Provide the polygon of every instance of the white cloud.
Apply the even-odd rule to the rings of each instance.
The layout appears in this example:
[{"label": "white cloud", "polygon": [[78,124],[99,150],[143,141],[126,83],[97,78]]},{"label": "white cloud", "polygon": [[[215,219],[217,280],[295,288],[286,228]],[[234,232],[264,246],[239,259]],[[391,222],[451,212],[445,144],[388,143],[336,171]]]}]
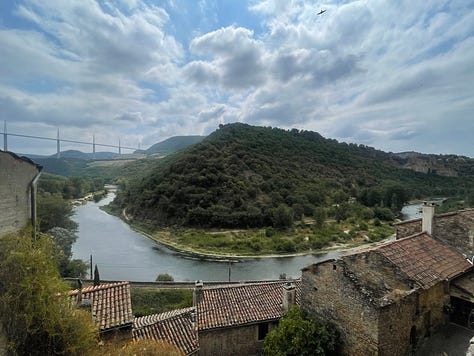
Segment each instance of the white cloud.
[{"label": "white cloud", "polygon": [[[221,122],[241,121],[256,124],[317,130],[326,136],[371,145],[388,150],[434,150],[474,155],[464,131],[452,126],[472,128],[472,113],[474,109],[474,6],[463,0],[428,2],[370,0],[310,2],[303,0],[251,0],[248,11],[259,18],[258,31],[238,24],[222,27],[215,2],[205,1],[188,6],[185,2],[167,1],[158,6],[140,0],[78,1],[57,1],[23,0],[15,8],[14,15],[30,25],[0,28],[0,113],[22,125],[27,122],[110,131],[111,136],[125,136],[151,144],[153,140],[179,134],[202,134],[211,131]],[[179,26],[173,17],[179,10]],[[327,9],[323,15],[316,15],[320,9]]]}]

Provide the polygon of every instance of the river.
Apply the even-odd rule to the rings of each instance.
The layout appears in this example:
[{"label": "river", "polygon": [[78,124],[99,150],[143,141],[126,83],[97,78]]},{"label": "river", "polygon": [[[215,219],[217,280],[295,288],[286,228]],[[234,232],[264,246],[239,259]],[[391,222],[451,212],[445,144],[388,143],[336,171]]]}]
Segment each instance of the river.
[{"label": "river", "polygon": [[[101,279],[110,280],[154,281],[159,273],[167,273],[173,276],[176,281],[191,281],[195,280],[220,281],[227,281],[229,277],[229,264],[222,262],[217,262],[188,258],[173,251],[132,230],[127,224],[120,219],[104,212],[98,207],[110,203],[116,195],[112,192],[98,203],[90,202],[75,208],[73,219],[79,226],[78,239],[73,246],[73,258],[77,258],[88,262],[91,253],[93,257],[93,264],[98,266]],[[334,251],[329,253],[291,257],[246,259],[242,262],[234,263],[230,266],[231,281],[279,279],[280,274],[285,273],[287,277],[299,277],[301,268],[326,259],[337,258],[342,252]],[[416,218],[421,204],[414,204],[404,207],[404,219]]]},{"label": "river", "polygon": [[[192,281],[196,280],[215,281],[227,281],[229,277],[229,265],[226,263],[187,258],[155,242],[141,234],[132,230],[127,224],[120,219],[104,212],[99,207],[107,204],[114,199],[114,193],[109,193],[106,198],[97,203],[92,202],[76,207],[73,220],[79,224],[78,239],[73,246],[73,258],[81,259],[88,262],[91,253],[93,257],[93,264],[98,266],[101,279],[108,280],[154,281],[159,273],[167,273],[173,276],[176,281]],[[316,262],[331,258],[336,258],[341,252],[334,251],[322,254],[291,257],[247,259],[230,265],[231,281],[279,279],[280,274],[284,273],[289,277],[299,277],[301,268]]]}]

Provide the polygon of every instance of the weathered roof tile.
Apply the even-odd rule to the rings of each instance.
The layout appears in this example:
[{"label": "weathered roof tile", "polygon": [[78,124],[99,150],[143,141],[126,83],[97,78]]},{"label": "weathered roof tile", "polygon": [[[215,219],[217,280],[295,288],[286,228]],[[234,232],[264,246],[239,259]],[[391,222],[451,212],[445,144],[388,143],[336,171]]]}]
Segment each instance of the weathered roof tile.
[{"label": "weathered roof tile", "polygon": [[[215,287],[203,288],[202,295],[197,305],[198,325],[198,329],[202,330],[248,324],[269,320],[274,320],[280,318],[286,313],[282,305],[284,286],[289,282],[285,281],[277,282],[268,282],[243,284],[221,287]],[[296,304],[299,304],[301,284],[299,280],[294,281],[296,292]]]},{"label": "weathered roof tile", "polygon": [[133,336],[134,340],[149,339],[166,341],[172,344],[182,351],[186,355],[194,354],[198,351],[199,347],[197,329],[195,323],[195,308],[185,308],[159,314],[156,314],[135,318],[133,330]]},{"label": "weathered roof tile", "polygon": [[[131,304],[130,287],[129,282],[119,282],[117,283],[107,283],[96,286],[90,286],[82,288],[81,297],[82,301],[90,300],[91,304],[91,311],[96,323],[99,327],[101,331],[105,331],[109,329],[131,325],[133,321],[133,316]],[[68,292],[74,304],[78,302],[79,289]]]}]

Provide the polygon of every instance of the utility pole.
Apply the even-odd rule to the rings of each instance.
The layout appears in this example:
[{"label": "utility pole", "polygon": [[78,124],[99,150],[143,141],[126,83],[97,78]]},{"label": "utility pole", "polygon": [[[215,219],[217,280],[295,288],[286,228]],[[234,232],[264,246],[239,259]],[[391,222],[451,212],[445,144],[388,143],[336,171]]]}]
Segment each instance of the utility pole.
[{"label": "utility pole", "polygon": [[4,138],[3,136],[4,142],[4,150],[5,152],[8,151],[7,136],[7,124],[5,119],[4,124],[4,130],[3,134]]},{"label": "utility pole", "polygon": [[231,282],[231,261],[229,258],[228,263],[228,282]]},{"label": "utility pole", "polygon": [[93,272],[92,265],[93,267],[92,260],[92,253],[90,256],[90,280],[93,280]]},{"label": "utility pole", "polygon": [[96,151],[95,140],[95,133],[93,136],[93,158],[95,161],[96,156],[95,158]]},{"label": "utility pole", "polygon": [[57,130],[57,157],[59,160],[60,156],[60,140],[59,127]]}]

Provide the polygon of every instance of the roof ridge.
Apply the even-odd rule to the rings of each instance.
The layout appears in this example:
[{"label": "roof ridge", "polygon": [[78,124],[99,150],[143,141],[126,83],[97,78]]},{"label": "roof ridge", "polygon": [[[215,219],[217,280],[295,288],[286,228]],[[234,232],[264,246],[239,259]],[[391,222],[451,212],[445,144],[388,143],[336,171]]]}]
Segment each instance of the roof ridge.
[{"label": "roof ridge", "polygon": [[[87,286],[83,288],[82,289],[83,294],[84,293],[97,291],[122,286],[129,285],[129,281],[120,281],[122,282],[118,282],[101,284],[97,286]],[[69,295],[74,295],[78,293],[80,289],[74,289],[69,292]]]},{"label": "roof ridge", "polygon": [[399,243],[399,241],[404,241],[413,238],[415,238],[423,234],[429,236],[426,232],[421,232],[398,239],[391,240],[387,241],[383,241],[378,243],[377,242],[365,247],[361,247],[360,249],[353,250],[341,255],[341,259],[347,256],[351,256],[364,253],[371,251],[375,251],[380,249],[386,246],[389,246],[393,244]]},{"label": "roof ridge", "polygon": [[301,278],[297,278],[295,279],[286,279],[278,280],[266,281],[248,282],[233,284],[220,285],[216,286],[212,285],[206,286],[205,284],[202,289],[209,290],[227,289],[234,288],[241,288],[251,286],[271,285],[278,284],[282,284],[290,282],[297,282],[301,281]]},{"label": "roof ridge", "polygon": [[136,330],[144,328],[149,326],[163,323],[184,317],[187,314],[191,314],[196,312],[196,307],[186,307],[188,308],[175,309],[161,313],[151,314],[139,317],[135,317],[133,321],[133,328]]}]

